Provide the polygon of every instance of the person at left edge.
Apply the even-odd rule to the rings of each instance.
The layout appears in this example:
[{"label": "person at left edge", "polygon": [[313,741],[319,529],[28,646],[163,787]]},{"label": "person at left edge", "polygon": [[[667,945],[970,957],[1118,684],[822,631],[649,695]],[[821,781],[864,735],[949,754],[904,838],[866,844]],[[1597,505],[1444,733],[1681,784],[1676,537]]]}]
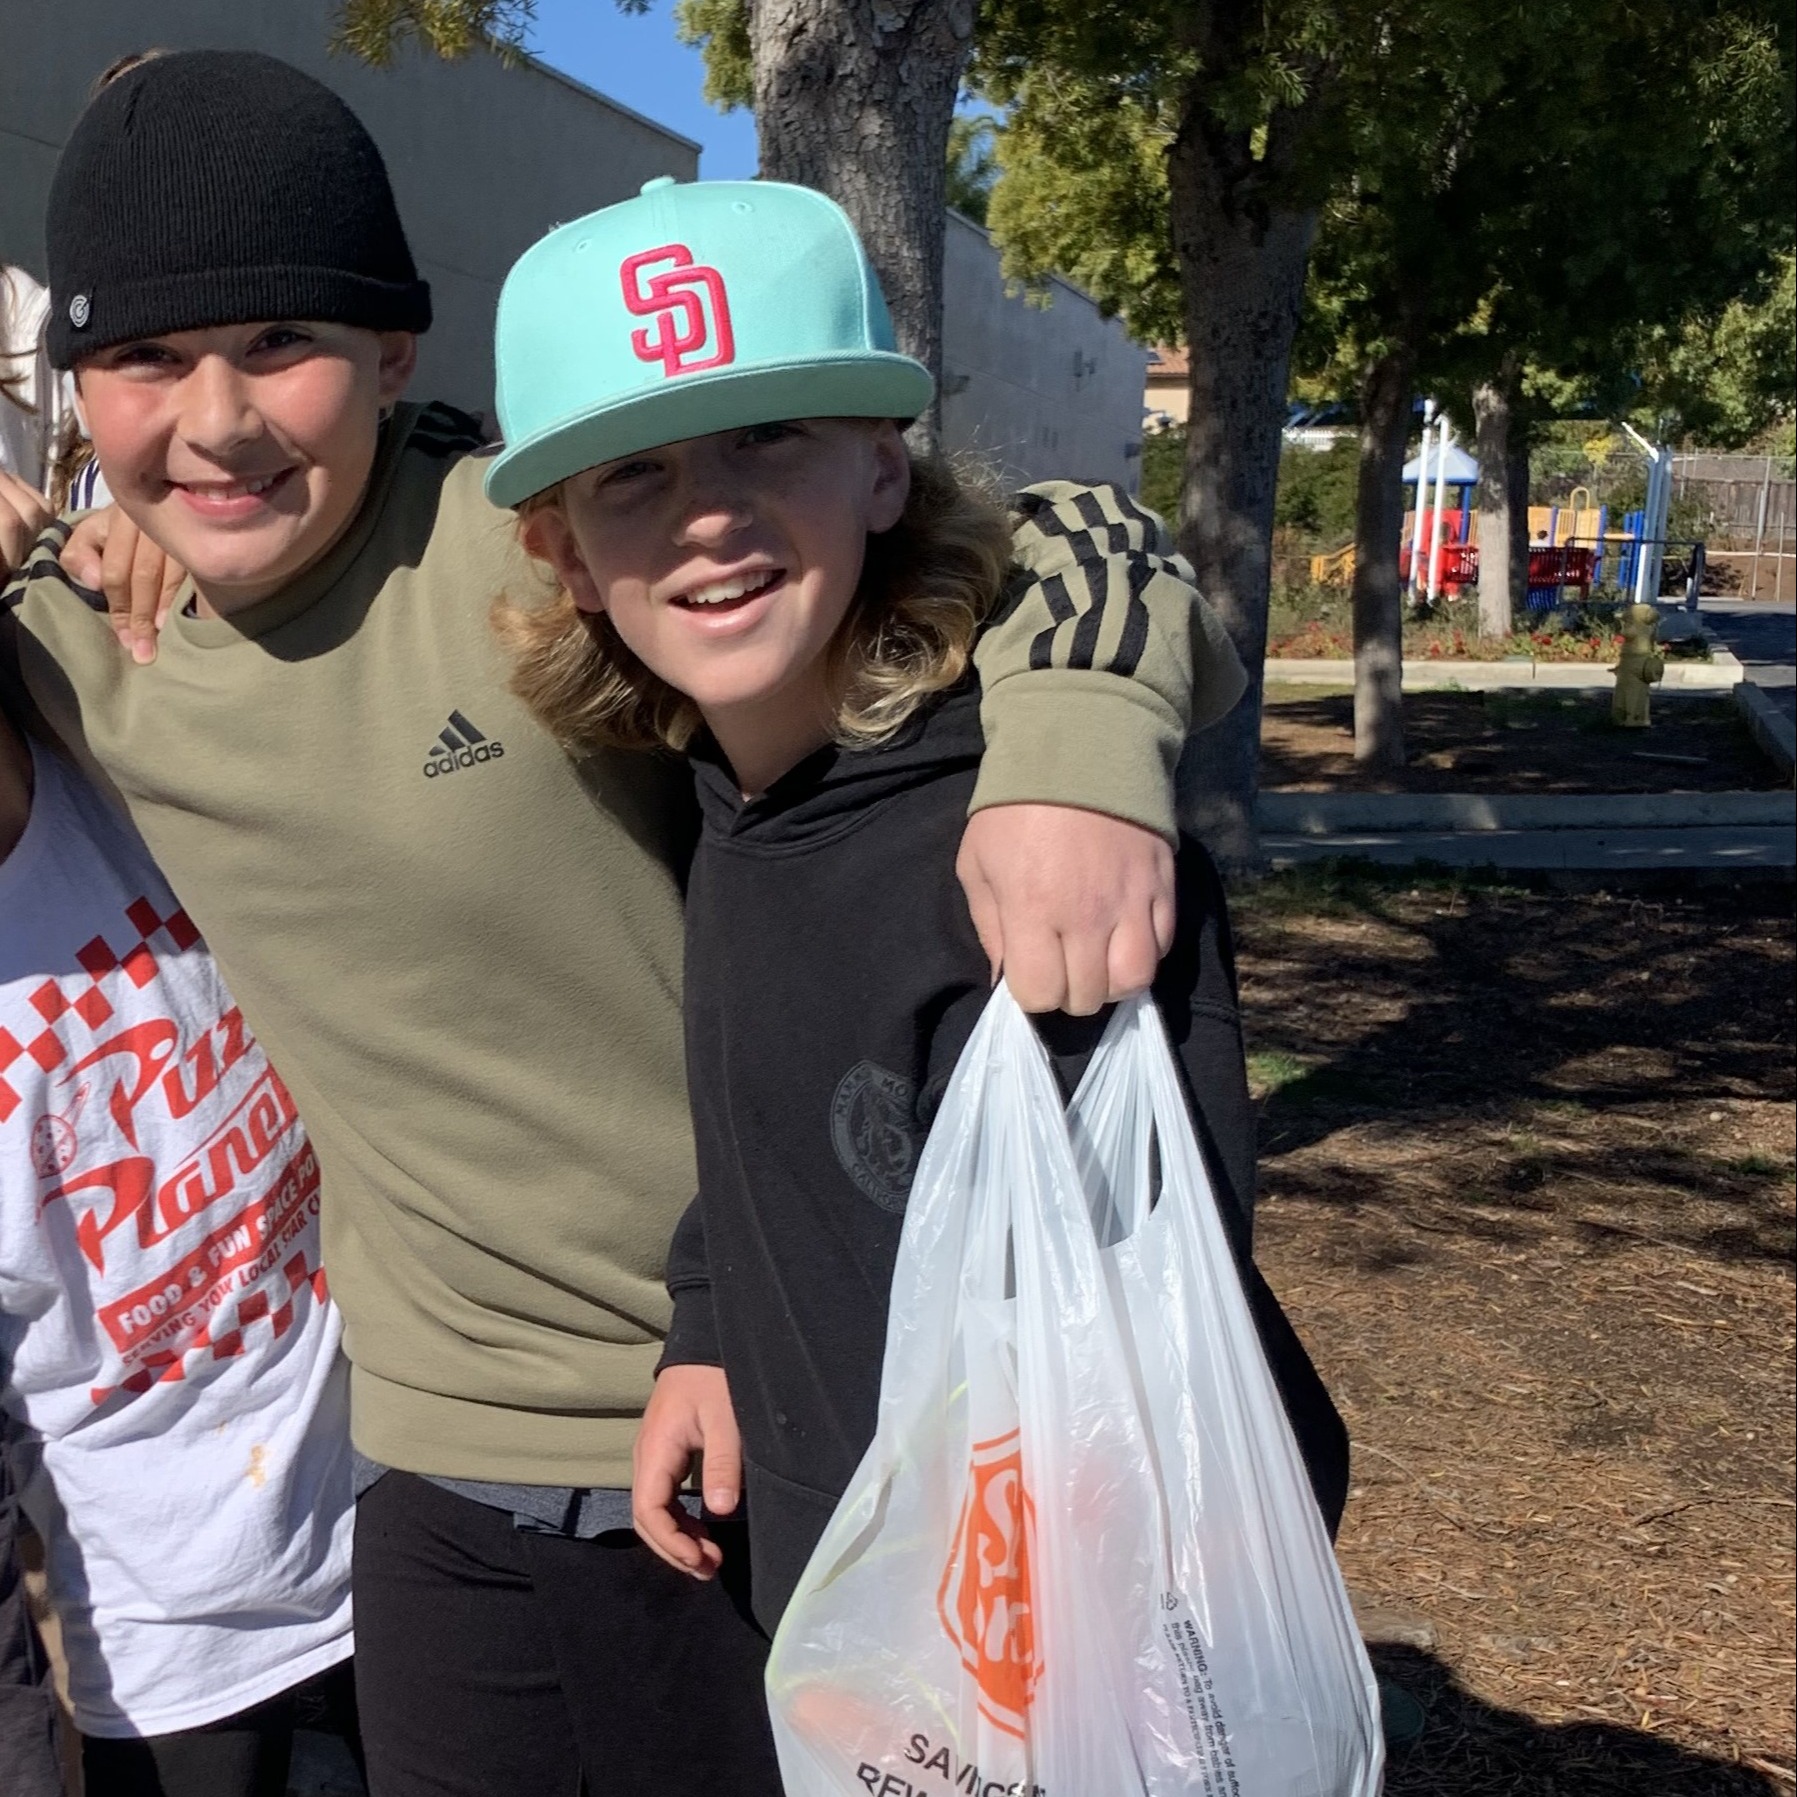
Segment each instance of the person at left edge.
[{"label": "person at left edge", "polygon": [[[205,945],[126,821],[49,748],[25,741],[0,714],[0,1419],[8,1484],[44,1545],[48,1597],[58,1620],[88,1797],[282,1797],[299,1706],[326,1712],[352,1740],[350,1557],[353,1508],[341,1323],[320,1270],[318,1163],[287,1093],[221,981]],[[0,1731],[0,1790],[29,1789]]]}]

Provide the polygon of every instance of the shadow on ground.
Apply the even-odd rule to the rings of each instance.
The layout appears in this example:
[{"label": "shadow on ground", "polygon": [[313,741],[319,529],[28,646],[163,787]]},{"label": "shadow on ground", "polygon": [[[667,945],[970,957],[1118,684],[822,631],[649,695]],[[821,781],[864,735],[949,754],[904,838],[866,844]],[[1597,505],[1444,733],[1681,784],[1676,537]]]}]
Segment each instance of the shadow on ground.
[{"label": "shadow on ground", "polygon": [[[1403,696],[1407,764],[1396,770],[1371,770],[1354,761],[1352,693],[1311,694],[1299,687],[1270,687],[1262,726],[1261,784],[1264,789],[1598,794],[1770,789],[1786,783],[1752,738],[1726,695],[1654,696],[1652,727],[1646,731],[1617,728],[1610,720],[1608,696],[1561,691],[1413,692]],[[1607,685],[1608,671],[1600,666],[1592,677]]]},{"label": "shadow on ground", "polygon": [[[1791,1174],[1786,1156],[1769,1157],[1747,1134],[1751,1107],[1789,1104],[1793,1095],[1790,894],[1780,891],[1708,892],[1687,902],[1449,887],[1402,887],[1352,878],[1306,891],[1270,887],[1240,902],[1251,1041],[1263,1075],[1262,1162],[1282,1195],[1323,1206],[1404,1208],[1421,1180],[1452,1197],[1459,1229],[1498,1242],[1525,1239],[1537,1212],[1567,1213],[1568,1197],[1626,1195],[1630,1212],[1621,1226],[1597,1214],[1579,1225],[1591,1251],[1659,1235],[1720,1261],[1776,1263],[1791,1258]],[[1355,1155],[1306,1154],[1342,1131],[1355,1131]]]},{"label": "shadow on ground", "polygon": [[1784,1788],[1763,1772],[1688,1750],[1645,1731],[1599,1721],[1553,1725],[1485,1703],[1462,1687],[1447,1666],[1431,1653],[1394,1645],[1371,1650],[1379,1672],[1422,1703],[1427,1721],[1420,1740],[1391,1754],[1383,1797],[1765,1797]]}]

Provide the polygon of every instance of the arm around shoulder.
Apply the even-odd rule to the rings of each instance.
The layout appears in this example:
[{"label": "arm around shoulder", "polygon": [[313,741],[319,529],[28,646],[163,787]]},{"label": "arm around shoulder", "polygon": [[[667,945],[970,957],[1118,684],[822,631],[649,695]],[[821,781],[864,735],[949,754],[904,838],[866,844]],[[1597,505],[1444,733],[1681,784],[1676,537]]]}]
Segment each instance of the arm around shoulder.
[{"label": "arm around shoulder", "polygon": [[1161,520],[1116,487],[1050,482],[1025,489],[1014,502],[1014,558],[1019,571],[1010,593],[975,647],[987,748],[971,809],[1018,803],[1055,804],[1100,812],[1154,831],[1170,844],[1177,839],[1174,774],[1185,740],[1232,710],[1246,686],[1246,674],[1222,623],[1203,600]]}]

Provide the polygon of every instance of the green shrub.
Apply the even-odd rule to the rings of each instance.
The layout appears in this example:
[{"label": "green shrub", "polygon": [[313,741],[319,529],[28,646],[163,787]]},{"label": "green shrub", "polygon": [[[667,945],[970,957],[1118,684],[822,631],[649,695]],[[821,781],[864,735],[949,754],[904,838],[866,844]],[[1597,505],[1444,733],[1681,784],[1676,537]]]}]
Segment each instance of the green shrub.
[{"label": "green shrub", "polygon": [[[1322,452],[1286,443],[1281,452],[1275,507],[1275,528],[1303,540],[1297,546],[1305,556],[1317,549],[1339,547],[1353,538],[1358,446],[1349,438]],[[1187,436],[1181,425],[1146,434],[1142,456],[1141,500],[1171,524],[1176,524]]]}]

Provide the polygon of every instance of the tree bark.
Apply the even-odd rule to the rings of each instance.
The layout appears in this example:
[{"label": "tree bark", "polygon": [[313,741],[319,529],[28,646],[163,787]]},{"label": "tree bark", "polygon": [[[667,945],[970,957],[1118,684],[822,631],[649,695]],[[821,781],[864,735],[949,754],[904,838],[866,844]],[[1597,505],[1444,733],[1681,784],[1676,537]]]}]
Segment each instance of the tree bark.
[{"label": "tree bark", "polygon": [[1529,442],[1528,422],[1519,405],[1520,371],[1515,355],[1507,355],[1496,376],[1474,387],[1475,449],[1479,470],[1477,497],[1479,533],[1478,632],[1484,638],[1506,638],[1513,632],[1518,614],[1526,610],[1528,546],[1528,486]]},{"label": "tree bark", "polygon": [[[882,283],[900,347],[940,377],[946,145],[960,80],[970,54],[977,0],[751,0],[750,22],[755,112],[763,177],[817,187],[841,204],[854,222]],[[934,410],[913,434],[934,447],[938,422]]]},{"label": "tree bark", "polygon": [[1354,640],[1354,752],[1356,761],[1373,769],[1401,768],[1406,760],[1402,698],[1403,591],[1398,570],[1406,499],[1401,478],[1411,419],[1414,358],[1402,347],[1372,362],[1360,384],[1361,421],[1356,502],[1355,557],[1352,596]]},{"label": "tree bark", "polygon": [[1317,216],[1314,206],[1278,203],[1274,177],[1289,160],[1308,119],[1303,107],[1274,113],[1263,158],[1255,158],[1249,132],[1226,129],[1193,99],[1169,157],[1170,215],[1181,277],[1189,367],[1190,406],[1178,536],[1201,590],[1228,629],[1250,678],[1247,691],[1234,712],[1190,743],[1180,769],[1182,823],[1202,839],[1227,873],[1258,872],[1262,858],[1253,816],[1257,788],[1273,512],[1291,355]]}]

